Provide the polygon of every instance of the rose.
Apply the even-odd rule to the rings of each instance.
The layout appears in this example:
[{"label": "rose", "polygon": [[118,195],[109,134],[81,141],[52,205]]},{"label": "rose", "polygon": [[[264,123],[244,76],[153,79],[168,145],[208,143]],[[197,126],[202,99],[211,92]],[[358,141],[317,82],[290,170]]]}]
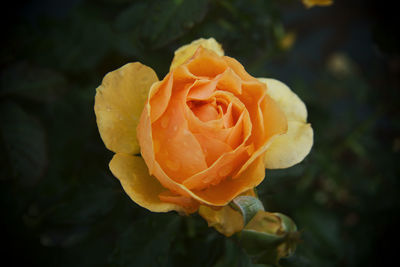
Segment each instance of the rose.
[{"label": "rose", "polygon": [[[308,153],[312,145],[312,128],[306,122],[307,112],[304,104],[289,88],[279,81],[268,79],[257,79],[249,75],[238,61],[225,55],[221,47],[213,38],[197,40],[177,50],[169,73],[160,82],[152,69],[139,63],[128,64],[106,75],[97,90],[95,102],[95,111],[100,134],[107,148],[116,153],[110,163],[110,170],[120,181],[127,194],[138,204],[154,212],[163,212],[174,210],[185,213],[196,212],[201,205],[202,210],[201,214],[212,224],[212,220],[204,216],[204,211],[212,210],[219,221],[228,221],[223,219],[225,206],[238,195],[248,192],[261,183],[265,175],[265,168],[286,168],[301,161]],[[137,155],[139,151],[144,159]],[[223,207],[220,211],[214,207]]]}]

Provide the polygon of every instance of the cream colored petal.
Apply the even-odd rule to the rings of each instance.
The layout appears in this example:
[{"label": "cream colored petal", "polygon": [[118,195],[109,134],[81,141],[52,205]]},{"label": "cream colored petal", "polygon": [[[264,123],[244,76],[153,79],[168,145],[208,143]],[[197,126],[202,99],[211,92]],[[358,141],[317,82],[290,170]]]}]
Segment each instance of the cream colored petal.
[{"label": "cream colored petal", "polygon": [[144,161],[141,157],[134,156],[122,153],[116,153],[114,156],[109,165],[110,169],[115,177],[119,179],[123,188],[130,198],[139,205],[153,212],[167,212],[172,210],[176,210],[182,212],[184,211],[182,207],[171,203],[161,202],[158,195],[166,190],[155,177],[149,175],[147,167]]},{"label": "cream colored petal", "polygon": [[219,56],[223,56],[224,52],[221,45],[213,38],[206,39],[202,38],[201,38],[194,41],[187,45],[185,45],[176,50],[175,53],[174,57],[171,64],[170,69],[171,70],[182,64],[193,56],[197,49],[201,46],[204,48],[211,50],[218,54]]},{"label": "cream colored petal", "polygon": [[259,78],[258,80],[266,84],[267,86],[267,93],[278,105],[283,111],[288,121],[295,120],[295,121],[306,122],[307,118],[307,110],[305,105],[301,99],[286,85],[278,80],[265,78]]},{"label": "cream colored petal", "polygon": [[98,128],[102,139],[108,149],[117,153],[139,153],[139,146],[136,137],[136,129],[150,88],[153,83],[158,81],[156,74],[152,69],[138,62],[127,64],[118,69],[107,74],[104,78],[101,85],[96,89],[95,106],[95,110]]},{"label": "cream colored petal", "polygon": [[219,232],[224,235],[228,237],[233,235],[233,234],[242,230],[244,226],[242,215],[237,211],[236,211],[227,205],[217,210],[206,206],[200,206],[198,213],[207,221],[209,227],[213,227]]},{"label": "cream colored petal", "polygon": [[271,169],[278,169],[287,168],[292,166],[302,161],[307,155],[310,151],[313,144],[313,130],[311,127],[311,125],[303,122],[295,121],[288,121],[288,129],[287,133],[276,137],[272,142],[270,146],[265,153],[264,163],[266,168]]}]

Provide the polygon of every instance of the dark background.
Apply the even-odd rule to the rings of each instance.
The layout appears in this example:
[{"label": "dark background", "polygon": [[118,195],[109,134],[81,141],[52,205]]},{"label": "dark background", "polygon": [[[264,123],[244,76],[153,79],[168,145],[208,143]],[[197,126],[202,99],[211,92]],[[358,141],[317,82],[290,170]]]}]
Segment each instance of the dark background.
[{"label": "dark background", "polygon": [[[215,37],[223,46],[227,55],[237,58],[253,76],[272,77],[285,82],[306,102],[314,132],[314,147],[304,162],[286,170],[270,171],[258,191],[267,210],[281,212],[293,218],[301,230],[303,239],[294,256],[281,261],[282,266],[382,266],[396,260],[399,218],[399,157],[400,149],[399,92],[400,62],[396,7],[386,1],[336,1],[332,6],[307,9],[299,1],[245,0],[164,0],[144,1],[122,0],[85,0],[63,1],[39,0],[2,5],[0,68],[0,179],[2,262],[12,259],[13,265],[42,266],[254,266],[234,238],[226,238],[207,226],[206,222],[197,215],[182,218],[175,213],[161,214],[151,213],[132,202],[107,167],[113,153],[106,150],[99,136],[93,110],[95,90],[106,73],[132,61],[139,61],[153,68],[161,79],[167,72],[175,49],[200,37]],[[287,40],[295,36],[292,46]]]}]

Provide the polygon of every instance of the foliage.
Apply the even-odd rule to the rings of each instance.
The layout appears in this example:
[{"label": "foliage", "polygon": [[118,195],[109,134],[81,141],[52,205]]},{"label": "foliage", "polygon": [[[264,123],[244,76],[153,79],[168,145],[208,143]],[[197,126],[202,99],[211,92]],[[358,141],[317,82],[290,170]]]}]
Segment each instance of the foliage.
[{"label": "foliage", "polygon": [[[122,0],[82,0],[78,1],[37,1],[10,9],[10,14],[15,14],[11,28],[6,31],[0,54],[0,108],[2,116],[0,120],[0,191],[4,253],[16,264],[37,266],[255,266],[242,249],[237,238],[226,238],[207,226],[199,216],[181,217],[174,213],[153,214],[134,204],[126,195],[108,169],[108,163],[112,154],[105,149],[97,130],[93,109],[95,90],[104,75],[128,62],[139,61],[154,68],[160,78],[166,74],[175,49],[199,37],[214,37],[222,43],[227,54],[236,58],[255,76],[276,78],[285,82],[306,102],[315,134],[315,146],[305,162],[286,170],[266,171],[267,178],[257,190],[267,211],[284,213],[293,218],[302,233],[302,242],[293,256],[281,262],[281,266],[380,266],[385,257],[395,253],[390,241],[397,240],[399,167],[400,140],[399,105],[399,43],[392,24],[377,19],[392,19],[395,8],[376,6],[376,1],[336,1],[332,7],[305,9],[299,1],[247,0],[160,0],[144,1]],[[297,37],[292,47],[281,46],[288,32]]]}]

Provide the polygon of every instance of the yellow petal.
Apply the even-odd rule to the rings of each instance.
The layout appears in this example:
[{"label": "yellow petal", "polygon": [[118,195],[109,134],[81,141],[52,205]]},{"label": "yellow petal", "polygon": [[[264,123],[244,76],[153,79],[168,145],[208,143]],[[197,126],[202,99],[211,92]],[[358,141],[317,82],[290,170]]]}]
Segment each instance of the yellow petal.
[{"label": "yellow petal", "polygon": [[[237,211],[233,209],[228,205],[221,208],[213,208],[206,206],[201,205],[198,211],[199,213],[207,222],[209,227],[214,227],[218,231],[228,237],[242,230],[244,226],[243,218],[241,214]],[[253,188],[240,194],[242,196],[251,196],[256,197],[256,194]]]},{"label": "yellow petal", "polygon": [[273,98],[288,119],[288,129],[287,133],[274,138],[270,146],[265,153],[264,163],[266,168],[273,169],[278,169],[290,167],[302,161],[310,151],[313,144],[313,131],[310,124],[306,124],[307,118],[307,110],[305,105],[302,100],[283,83],[277,80],[273,79],[259,78],[259,80],[267,85],[267,94]]},{"label": "yellow petal", "polygon": [[204,48],[211,50],[218,54],[219,56],[223,56],[224,52],[221,45],[213,38],[205,39],[201,38],[194,41],[187,45],[185,45],[176,50],[175,53],[173,60],[171,64],[170,69],[171,70],[182,64],[193,56],[197,49],[201,46]]},{"label": "yellow petal", "polygon": [[218,210],[205,206],[200,206],[198,213],[208,222],[208,227],[213,227],[219,232],[228,237],[242,230],[244,226],[242,215],[237,211],[236,211],[229,206],[225,206]]},{"label": "yellow petal", "polygon": [[308,8],[310,8],[314,6],[328,6],[333,4],[333,0],[302,0],[303,4]]},{"label": "yellow petal", "polygon": [[139,153],[139,146],[136,137],[136,128],[150,88],[153,83],[158,81],[157,75],[152,69],[138,62],[127,64],[118,69],[107,74],[104,78],[101,85],[96,89],[95,106],[95,110],[98,128],[102,139],[108,149],[117,153]]},{"label": "yellow petal", "polygon": [[258,80],[266,84],[267,86],[267,94],[277,103],[280,108],[284,113],[288,121],[295,120],[295,121],[306,122],[307,118],[307,110],[305,105],[301,99],[285,84],[275,79],[259,78]]},{"label": "yellow petal", "polygon": [[123,188],[130,198],[139,205],[153,212],[167,212],[173,210],[184,212],[183,208],[175,204],[163,202],[159,199],[159,194],[166,190],[155,177],[149,175],[147,167],[144,161],[141,157],[134,156],[122,153],[116,153],[114,156],[109,165],[110,169],[115,177],[119,179]]},{"label": "yellow petal", "polygon": [[271,169],[276,169],[287,168],[292,166],[302,161],[307,155],[311,149],[313,142],[313,130],[311,127],[311,125],[303,122],[295,121],[288,121],[288,129],[287,133],[279,136],[276,136],[270,146],[267,150],[265,154],[264,162],[266,168]]}]

